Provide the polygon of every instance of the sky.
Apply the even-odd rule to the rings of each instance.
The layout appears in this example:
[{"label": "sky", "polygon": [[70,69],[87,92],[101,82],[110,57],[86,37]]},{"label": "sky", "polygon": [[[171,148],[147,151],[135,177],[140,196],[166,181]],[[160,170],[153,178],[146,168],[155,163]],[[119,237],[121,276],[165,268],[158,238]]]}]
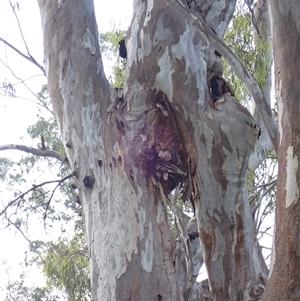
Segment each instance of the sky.
[{"label": "sky", "polygon": [[[36,141],[26,138],[27,134],[27,127],[36,121],[37,107],[33,93],[37,93],[46,82],[46,78],[38,68],[20,56],[0,42],[0,86],[2,86],[4,81],[13,84],[16,91],[16,97],[11,97],[0,95],[0,145],[15,143],[24,144],[28,146],[36,146]],[[28,244],[25,239],[13,229],[9,230],[3,230],[1,226],[0,231],[0,239],[1,243],[0,254],[0,300],[4,299],[6,293],[1,291],[5,286],[7,278],[6,268],[8,267],[11,280],[15,279],[20,273],[20,265],[24,260],[24,253],[28,248]],[[40,23],[40,13],[36,0],[18,0],[19,8],[17,12],[23,35],[30,53],[36,60],[39,64],[43,65],[43,52],[42,33]],[[100,0],[95,0],[95,10],[99,31],[104,32],[116,27],[122,29],[128,28],[131,20],[132,10],[132,0],[112,0],[108,1]],[[6,40],[21,51],[27,54],[27,51],[19,29],[18,23],[12,11],[9,0],[0,0],[0,37]],[[7,188],[0,182],[0,209],[3,203],[7,203],[11,199],[12,195],[5,189]],[[35,227],[35,221],[32,221],[34,231],[30,230],[31,239],[35,239],[42,235],[46,235],[42,227]],[[16,151],[2,151],[0,157],[7,157],[13,159],[18,159],[21,155]],[[55,177],[55,174],[48,173],[38,175],[39,179],[45,178],[49,179]],[[42,285],[44,281],[42,277],[34,276],[34,282],[38,285]],[[38,271],[33,269],[30,275],[38,275]],[[11,0],[13,6],[17,1]],[[7,262],[6,266],[2,265],[3,261]],[[22,82],[23,80],[27,87],[26,88]],[[28,86],[32,92],[28,91]]]}]

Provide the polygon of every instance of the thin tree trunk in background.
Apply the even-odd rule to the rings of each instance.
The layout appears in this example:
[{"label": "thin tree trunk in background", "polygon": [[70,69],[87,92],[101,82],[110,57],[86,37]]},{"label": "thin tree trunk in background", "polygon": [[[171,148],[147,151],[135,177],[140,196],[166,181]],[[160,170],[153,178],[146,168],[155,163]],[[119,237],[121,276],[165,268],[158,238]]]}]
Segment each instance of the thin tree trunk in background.
[{"label": "thin tree trunk in background", "polygon": [[300,201],[299,197],[300,181],[300,172],[299,163],[300,149],[299,145],[300,137],[300,123],[299,119],[300,113],[300,58],[299,54],[300,36],[300,10],[299,1],[295,0],[287,1],[274,0],[269,2],[272,28],[275,69],[276,88],[278,100],[278,119],[280,135],[279,144],[279,161],[277,197],[276,205],[275,232],[273,263],[266,291],[263,300],[271,301],[280,300],[292,301],[300,300],[300,231],[299,227],[300,221]]}]

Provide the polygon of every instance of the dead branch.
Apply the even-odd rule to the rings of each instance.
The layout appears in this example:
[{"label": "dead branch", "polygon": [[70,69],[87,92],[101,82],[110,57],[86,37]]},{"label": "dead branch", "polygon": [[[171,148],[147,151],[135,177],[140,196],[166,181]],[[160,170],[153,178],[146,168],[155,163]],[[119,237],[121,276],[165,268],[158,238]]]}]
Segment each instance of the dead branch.
[{"label": "dead branch", "polygon": [[258,185],[253,188],[249,189],[249,191],[257,190],[259,188],[265,189],[266,187],[272,185],[277,182],[277,178],[274,179],[266,183],[264,183],[260,185]]},{"label": "dead branch", "polygon": [[66,162],[65,158],[66,157],[61,155],[57,152],[52,150],[46,149],[39,149],[23,145],[15,144],[8,144],[6,145],[0,145],[0,151],[5,150],[15,150],[22,151],[28,153],[30,153],[36,156],[43,157],[47,157],[54,158],[64,163]]},{"label": "dead branch", "polygon": [[233,52],[230,47],[223,42],[211,29],[201,18],[192,12],[187,10],[185,6],[176,0],[164,0],[168,6],[175,10],[178,13],[182,15],[193,24],[198,33],[227,60],[239,78],[245,85],[251,94],[256,104],[261,115],[271,141],[275,151],[277,154],[278,148],[278,128],[273,117],[270,105],[265,98],[263,93],[256,81],[253,78],[236,55]]}]

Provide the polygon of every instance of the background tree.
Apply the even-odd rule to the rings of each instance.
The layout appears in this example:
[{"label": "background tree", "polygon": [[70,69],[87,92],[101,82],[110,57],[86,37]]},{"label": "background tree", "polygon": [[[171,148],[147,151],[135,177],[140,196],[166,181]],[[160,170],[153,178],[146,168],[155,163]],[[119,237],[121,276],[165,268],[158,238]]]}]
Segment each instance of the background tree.
[{"label": "background tree", "polygon": [[8,279],[8,284],[6,289],[7,295],[6,293],[5,301],[24,301],[28,300],[39,301],[54,301],[58,300],[59,296],[56,295],[51,293],[51,292],[47,287],[43,288],[37,287],[27,287],[24,280],[26,279],[26,276],[23,272],[20,276],[20,280],[17,280],[13,282],[9,280]]},{"label": "background tree", "polygon": [[[299,86],[300,72],[298,67],[300,63],[300,59],[297,49],[300,40],[299,29],[299,9],[297,1],[291,1],[287,3],[282,3],[279,1],[270,1],[269,5],[272,23],[272,29],[275,69],[276,89],[278,100],[278,121],[280,133],[279,139],[278,168],[278,186],[276,204],[276,228],[274,240],[274,248],[273,265],[271,269],[270,276],[265,295],[262,300],[277,300],[279,295],[286,300],[296,300],[300,298],[299,281],[299,254],[300,250],[299,241],[299,194],[299,122],[296,121],[299,114]],[[284,287],[281,291],[278,287],[279,283]]]}]

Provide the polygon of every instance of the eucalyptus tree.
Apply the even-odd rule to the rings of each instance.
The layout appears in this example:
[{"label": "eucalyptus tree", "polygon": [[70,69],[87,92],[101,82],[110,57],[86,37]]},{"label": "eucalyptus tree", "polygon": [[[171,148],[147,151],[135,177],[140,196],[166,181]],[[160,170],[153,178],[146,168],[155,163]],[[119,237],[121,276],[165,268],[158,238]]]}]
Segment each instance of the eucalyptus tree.
[{"label": "eucalyptus tree", "polygon": [[300,297],[299,280],[300,255],[299,236],[299,183],[300,179],[299,172],[299,124],[298,120],[299,112],[299,89],[300,69],[299,71],[300,58],[298,52],[298,47],[300,39],[299,29],[299,16],[300,12],[298,2],[294,1],[284,2],[276,0],[269,2],[273,43],[275,76],[278,102],[278,122],[280,135],[279,137],[278,160],[278,178],[276,208],[276,227],[274,241],[274,245],[273,264],[271,268],[267,289],[262,299],[270,301],[277,300],[279,295],[282,300],[298,300]]},{"label": "eucalyptus tree", "polygon": [[[269,31],[259,26],[263,16],[268,22],[267,5],[271,6],[270,17],[275,52],[276,86],[279,92],[279,145],[277,126],[270,105],[269,92],[265,94],[223,39],[236,7],[236,0],[215,1],[211,0],[180,1],[176,0],[133,0],[134,12],[131,24],[126,36],[127,56],[125,85],[121,95],[112,89],[104,73],[92,0],[51,2],[39,0],[44,40],[45,66],[51,99],[70,167],[75,178],[84,219],[91,265],[91,282],[94,300],[260,300],[277,300],[281,281],[286,280],[286,285],[283,294],[285,300],[298,300],[298,208],[298,125],[296,121],[299,72],[299,56],[296,51],[299,38],[297,21],[300,14],[296,0],[285,3],[258,1],[255,13],[251,10],[254,1],[247,1],[258,35]],[[247,192],[246,175],[250,157],[257,152],[260,127],[267,151],[279,152],[278,190],[274,261],[269,283],[267,268],[263,260],[256,235]],[[256,105],[258,112],[254,119],[247,109],[236,100],[230,84],[223,78],[222,55],[249,91]],[[174,201],[177,193],[195,205],[195,215],[186,229]],[[174,244],[167,221],[166,206],[171,207],[176,214],[181,234],[179,244]],[[206,265],[209,279],[207,287],[198,285],[195,279],[203,259]],[[260,84],[268,85],[271,62],[270,55],[266,64],[267,72]],[[256,155],[254,168],[265,158]],[[280,28],[285,28],[289,35],[283,35]],[[263,294],[267,282],[267,292]]]},{"label": "eucalyptus tree", "polygon": [[50,3],[39,0],[44,38],[45,61],[50,94],[70,165],[76,177],[83,209],[91,262],[92,284],[95,297],[102,300],[154,299],[179,300],[190,293],[197,295],[197,290],[191,289],[195,281],[193,264],[189,264],[188,282],[183,291],[179,289],[173,261],[173,246],[165,212],[172,190],[177,187],[182,188],[183,200],[190,199],[195,203],[197,220],[210,282],[211,293],[216,300],[254,298],[259,284],[268,275],[260,257],[246,191],[245,175],[249,157],[258,136],[258,129],[250,113],[237,102],[222,77],[220,53],[229,59],[249,86],[254,86],[252,93],[260,105],[262,115],[271,138],[276,149],[276,131],[268,105],[258,87],[222,40],[235,8],[235,1],[214,2],[210,1],[181,3],[176,1],[134,1],[134,14],[127,36],[127,65],[125,86],[122,97],[115,97],[104,74],[98,43],[97,30],[92,1]]}]

